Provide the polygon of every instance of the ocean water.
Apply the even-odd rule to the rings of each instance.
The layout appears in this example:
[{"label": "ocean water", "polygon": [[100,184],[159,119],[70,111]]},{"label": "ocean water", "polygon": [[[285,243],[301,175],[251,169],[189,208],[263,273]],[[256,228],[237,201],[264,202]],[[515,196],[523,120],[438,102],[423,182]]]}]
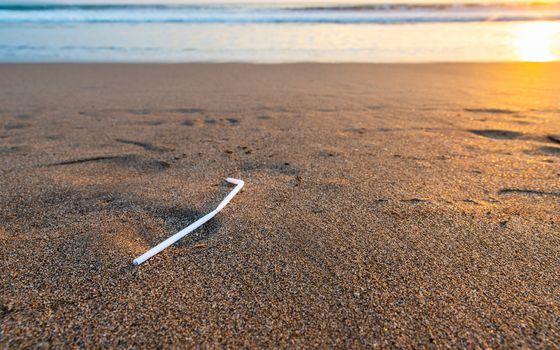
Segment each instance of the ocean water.
[{"label": "ocean water", "polygon": [[551,61],[560,59],[560,3],[506,4],[471,4],[382,3],[376,2],[353,5],[304,3],[284,4],[128,4],[124,5],[90,4],[0,4],[0,62],[191,62],[196,61],[229,62],[423,62],[484,61]]}]

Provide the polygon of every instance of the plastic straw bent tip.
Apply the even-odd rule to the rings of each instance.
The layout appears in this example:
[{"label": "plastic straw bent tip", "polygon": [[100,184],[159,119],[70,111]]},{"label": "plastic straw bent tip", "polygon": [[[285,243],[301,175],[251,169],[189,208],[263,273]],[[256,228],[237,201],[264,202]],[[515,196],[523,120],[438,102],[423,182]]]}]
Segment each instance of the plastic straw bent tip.
[{"label": "plastic straw bent tip", "polygon": [[244,184],[244,181],[242,180],[229,177],[225,179],[227,180],[226,181],[230,183],[238,185],[240,184]]}]

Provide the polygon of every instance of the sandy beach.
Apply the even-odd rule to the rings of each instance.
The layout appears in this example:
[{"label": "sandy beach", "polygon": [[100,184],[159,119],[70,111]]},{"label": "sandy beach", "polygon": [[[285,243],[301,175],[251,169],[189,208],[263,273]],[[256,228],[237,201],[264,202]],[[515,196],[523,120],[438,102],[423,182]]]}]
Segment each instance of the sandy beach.
[{"label": "sandy beach", "polygon": [[[560,340],[560,63],[494,64],[307,64],[263,65],[241,64],[112,65],[74,64],[0,65],[0,348],[152,348],[156,347],[205,348],[555,348]],[[130,265],[135,257],[214,208],[228,192],[227,175],[245,180],[246,186],[219,215],[202,228],[137,268]]]}]

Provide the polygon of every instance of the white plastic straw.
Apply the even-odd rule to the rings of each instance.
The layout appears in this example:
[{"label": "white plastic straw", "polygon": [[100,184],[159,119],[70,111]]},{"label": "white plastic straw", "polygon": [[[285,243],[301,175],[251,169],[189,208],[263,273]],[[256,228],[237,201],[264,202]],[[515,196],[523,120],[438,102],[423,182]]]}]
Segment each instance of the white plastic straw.
[{"label": "white plastic straw", "polygon": [[224,208],[241,189],[244,185],[244,181],[242,180],[231,178],[227,178],[226,181],[237,186],[223,199],[216,209],[199,219],[180,231],[163,241],[140,256],[133,260],[133,265],[137,266],[141,264],[152,257],[190,233],[208,221]]}]

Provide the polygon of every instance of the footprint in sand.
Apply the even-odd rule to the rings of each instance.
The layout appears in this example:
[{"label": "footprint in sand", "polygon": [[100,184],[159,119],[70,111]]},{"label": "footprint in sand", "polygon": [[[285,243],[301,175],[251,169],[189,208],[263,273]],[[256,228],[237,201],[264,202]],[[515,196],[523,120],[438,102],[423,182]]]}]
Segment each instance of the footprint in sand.
[{"label": "footprint in sand", "polygon": [[138,146],[144,148],[145,150],[157,152],[165,152],[170,151],[170,149],[165,147],[156,146],[150,143],[146,142],[142,142],[130,140],[120,139],[116,139],[117,142]]},{"label": "footprint in sand", "polygon": [[169,163],[165,161],[146,158],[132,154],[127,155],[103,156],[76,159],[59,162],[49,165],[52,166],[60,166],[87,163],[101,162],[112,163],[123,167],[132,168],[143,171],[159,171],[164,170],[170,167]]},{"label": "footprint in sand", "polygon": [[464,111],[474,113],[478,113],[499,114],[513,114],[517,112],[508,109],[492,108],[464,108]]},{"label": "footprint in sand", "polygon": [[324,158],[329,158],[337,156],[338,154],[336,151],[322,150],[318,152],[317,153],[317,157]]},{"label": "footprint in sand", "polygon": [[195,119],[188,119],[184,120],[181,124],[185,126],[190,126],[188,127],[195,126],[199,127],[201,126],[205,123],[203,121],[201,118],[197,118]]},{"label": "footprint in sand", "polygon": [[7,147],[0,147],[0,154],[3,153],[14,153],[16,152],[25,150],[25,147],[19,146],[9,146]]},{"label": "footprint in sand", "polygon": [[555,143],[559,143],[560,145],[560,135],[547,135],[547,139],[550,141],[554,142]]},{"label": "footprint in sand", "polygon": [[25,128],[29,126],[29,124],[23,123],[15,123],[9,122],[4,124],[4,129],[9,130],[17,129],[21,129]]},{"label": "footprint in sand", "polygon": [[195,120],[187,119],[188,120],[184,120],[181,124],[187,126],[194,126],[195,124]]},{"label": "footprint in sand", "polygon": [[560,147],[542,147],[538,149],[539,151],[547,154],[556,156],[560,156]]},{"label": "footprint in sand", "polygon": [[347,128],[349,129],[344,129],[344,132],[349,133],[358,134],[362,135],[366,133],[368,130],[365,128]]},{"label": "footprint in sand", "polygon": [[163,124],[163,121],[159,120],[154,120],[152,121],[148,121],[144,122],[145,125],[156,126],[158,126]]},{"label": "footprint in sand", "polygon": [[476,130],[470,129],[472,130],[468,130],[469,132],[477,135],[480,136],[497,139],[516,139],[522,136],[523,134],[524,133],[514,131],[494,129],[480,130]]},{"label": "footprint in sand", "polygon": [[498,193],[501,194],[514,194],[516,193],[521,194],[531,195],[552,196],[560,196],[560,192],[548,191],[536,190],[521,188],[501,188]]},{"label": "footprint in sand", "polygon": [[194,114],[201,113],[205,112],[205,110],[200,108],[178,108],[180,109],[175,109],[170,111],[173,112],[185,114]]},{"label": "footprint in sand", "polygon": [[427,198],[415,197],[416,198],[402,199],[401,202],[416,203],[420,203],[431,202],[431,199]]},{"label": "footprint in sand", "polygon": [[136,115],[148,115],[152,113],[152,111],[148,109],[132,109],[128,110],[128,113]]},{"label": "footprint in sand", "polygon": [[204,119],[198,118],[194,118],[196,119],[188,119],[184,120],[181,124],[187,126],[195,126],[200,127],[204,125],[202,124],[211,125],[216,124],[219,122],[217,120],[209,118]]}]

